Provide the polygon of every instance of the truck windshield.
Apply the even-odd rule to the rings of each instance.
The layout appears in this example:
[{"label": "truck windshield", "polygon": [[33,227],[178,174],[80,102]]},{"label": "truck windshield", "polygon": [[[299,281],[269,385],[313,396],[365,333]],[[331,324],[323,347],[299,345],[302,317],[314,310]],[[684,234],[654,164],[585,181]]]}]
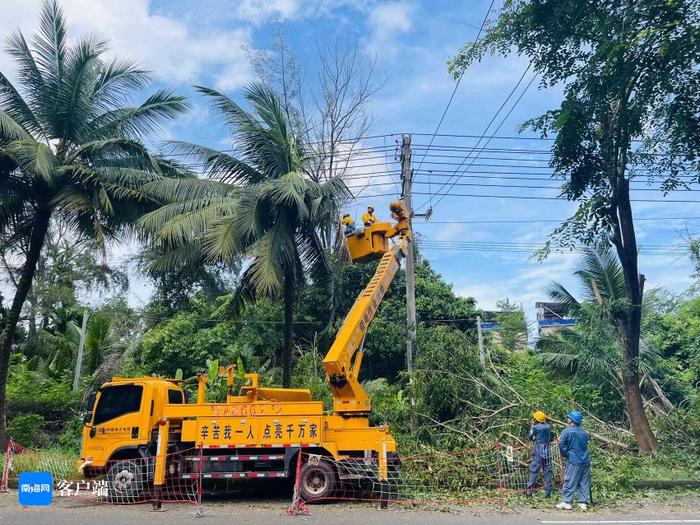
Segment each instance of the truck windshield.
[{"label": "truck windshield", "polygon": [[95,412],[93,424],[96,425],[110,420],[128,413],[137,412],[140,408],[143,391],[143,387],[138,385],[120,385],[105,388],[102,392]]}]

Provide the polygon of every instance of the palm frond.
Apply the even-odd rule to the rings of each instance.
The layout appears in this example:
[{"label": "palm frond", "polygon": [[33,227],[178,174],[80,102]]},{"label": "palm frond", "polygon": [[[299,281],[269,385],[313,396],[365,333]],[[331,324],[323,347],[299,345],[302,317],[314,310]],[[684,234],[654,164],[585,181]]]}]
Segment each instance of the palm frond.
[{"label": "palm frond", "polygon": [[191,179],[165,179],[150,183],[143,186],[142,190],[157,202],[166,203],[184,202],[186,201],[216,198],[220,199],[231,198],[237,194],[237,189],[225,184],[214,181],[198,179],[193,178]]},{"label": "palm frond", "polygon": [[[262,124],[284,118],[284,113],[280,107],[276,97],[272,92],[261,96],[260,91],[267,91],[266,87],[253,84],[245,91],[244,96],[252,102],[262,123],[252,114],[247,112],[225,95],[213,89],[201,87],[197,88],[200,92],[213,99],[213,105],[224,117],[225,121],[231,128],[234,133],[234,145],[240,153],[239,157],[268,178],[277,178],[293,171],[303,171],[301,164],[304,156],[298,152],[299,142],[290,135],[287,127],[267,126]],[[274,118],[269,115],[276,114]]]},{"label": "palm frond", "polygon": [[53,101],[46,95],[46,84],[33,55],[26,40],[21,32],[17,32],[10,35],[7,40],[8,44],[6,48],[9,55],[14,58],[17,64],[18,75],[27,96],[27,104],[36,118],[41,123],[45,136],[49,131],[46,127],[46,117],[50,116],[50,111],[53,106]]},{"label": "palm frond", "polygon": [[9,142],[15,140],[31,140],[32,138],[31,134],[18,122],[8,113],[5,111],[0,110],[0,144]]},{"label": "palm frond", "polygon": [[94,116],[95,110],[92,97],[92,93],[99,74],[100,56],[106,49],[106,42],[92,38],[80,40],[77,45],[69,50],[65,66],[65,71],[63,80],[59,86],[54,128],[57,134],[64,139],[73,142],[78,140],[78,133],[83,124]]},{"label": "palm frond", "polygon": [[284,288],[284,273],[296,267],[298,259],[295,255],[296,250],[293,240],[286,234],[284,225],[281,221],[276,224],[248,249],[248,255],[252,258],[251,269],[252,274],[251,281],[255,288],[257,295],[265,297],[275,297],[280,295]]},{"label": "palm frond", "polygon": [[246,305],[256,302],[256,291],[253,282],[253,270],[250,266],[243,271],[238,284],[233,294],[227,302],[222,306],[222,310],[230,317],[234,319],[238,318],[243,311]]},{"label": "palm frond", "polygon": [[232,127],[235,133],[240,128],[257,128],[259,126],[255,118],[227,96],[219,91],[203,86],[195,86],[196,90],[208,97],[212,100],[212,104],[224,117],[225,122]]},{"label": "palm frond", "polygon": [[547,286],[547,293],[550,299],[554,302],[561,304],[567,312],[576,313],[580,306],[579,301],[560,283],[552,281]]},{"label": "palm frond", "polygon": [[67,28],[62,10],[56,0],[49,0],[44,3],[41,10],[39,32],[35,35],[34,44],[36,55],[36,63],[50,91],[57,97],[59,89],[63,79],[66,59],[69,47],[67,39]]},{"label": "palm frond", "polygon": [[623,272],[616,255],[610,248],[585,247],[582,268],[575,273],[579,279],[590,300],[597,300],[593,287],[594,281],[598,292],[603,300],[610,301],[626,298],[626,290]]},{"label": "palm frond", "polygon": [[29,134],[34,134],[36,139],[45,140],[45,134],[43,129],[36,116],[24,99],[4,74],[0,73],[0,107]]},{"label": "palm frond", "polygon": [[138,138],[158,130],[165,123],[186,111],[190,107],[185,98],[166,90],[160,90],[152,95],[138,107],[119,108],[102,114],[86,124],[83,131],[82,140],[86,141],[97,140],[118,136],[124,136]]},{"label": "palm frond", "polygon": [[4,146],[3,150],[7,156],[11,158],[18,165],[21,170],[31,174],[35,174],[48,183],[53,179],[57,165],[56,157],[46,144],[32,140],[16,140]]},{"label": "palm frond", "polygon": [[274,206],[284,207],[295,210],[295,213],[300,221],[306,221],[309,216],[309,211],[306,206],[305,195],[307,187],[306,181],[301,174],[293,172],[280,177],[266,182],[266,192]]},{"label": "palm frond", "polygon": [[171,146],[174,154],[190,156],[204,164],[204,174],[211,178],[225,183],[234,184],[255,184],[263,181],[265,176],[245,162],[225,153],[206,147],[182,141],[171,141],[166,144]]},{"label": "palm frond", "polygon": [[134,61],[117,58],[113,58],[102,66],[99,76],[94,84],[91,96],[98,108],[106,109],[112,107],[126,104],[131,94],[135,91],[145,88],[151,77],[146,70],[139,68]]}]

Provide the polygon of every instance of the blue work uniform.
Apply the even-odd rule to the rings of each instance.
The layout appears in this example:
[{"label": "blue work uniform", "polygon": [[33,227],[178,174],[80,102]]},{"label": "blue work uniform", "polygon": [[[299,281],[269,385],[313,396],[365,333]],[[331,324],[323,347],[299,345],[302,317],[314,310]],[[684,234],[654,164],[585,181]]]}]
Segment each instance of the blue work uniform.
[{"label": "blue work uniform", "polygon": [[528,434],[530,438],[534,443],[527,487],[529,495],[535,486],[540,469],[543,471],[545,494],[550,495],[552,487],[552,467],[550,446],[552,439],[551,427],[545,423],[537,423],[531,427]]},{"label": "blue work uniform", "polygon": [[577,490],[579,494],[579,501],[586,504],[590,503],[591,481],[591,464],[588,444],[591,436],[578,425],[569,426],[561,432],[559,442],[559,449],[561,454],[566,460],[566,464],[563,491],[563,502],[571,503]]}]

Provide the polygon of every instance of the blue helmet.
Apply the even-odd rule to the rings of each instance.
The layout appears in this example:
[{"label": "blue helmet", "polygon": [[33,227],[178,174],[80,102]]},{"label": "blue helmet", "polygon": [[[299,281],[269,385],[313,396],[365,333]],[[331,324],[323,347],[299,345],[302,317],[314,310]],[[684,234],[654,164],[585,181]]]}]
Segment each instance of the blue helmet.
[{"label": "blue helmet", "polygon": [[567,416],[570,419],[577,425],[581,425],[583,420],[583,414],[579,411],[575,410],[570,412]]}]

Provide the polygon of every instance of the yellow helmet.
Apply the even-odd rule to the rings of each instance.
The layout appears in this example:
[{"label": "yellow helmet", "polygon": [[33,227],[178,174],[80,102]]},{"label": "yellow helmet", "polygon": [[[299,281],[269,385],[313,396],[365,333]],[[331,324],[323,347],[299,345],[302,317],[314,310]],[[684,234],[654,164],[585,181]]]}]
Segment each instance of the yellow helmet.
[{"label": "yellow helmet", "polygon": [[541,423],[545,422],[546,420],[546,416],[544,412],[542,411],[535,411],[533,415],[533,419]]}]

